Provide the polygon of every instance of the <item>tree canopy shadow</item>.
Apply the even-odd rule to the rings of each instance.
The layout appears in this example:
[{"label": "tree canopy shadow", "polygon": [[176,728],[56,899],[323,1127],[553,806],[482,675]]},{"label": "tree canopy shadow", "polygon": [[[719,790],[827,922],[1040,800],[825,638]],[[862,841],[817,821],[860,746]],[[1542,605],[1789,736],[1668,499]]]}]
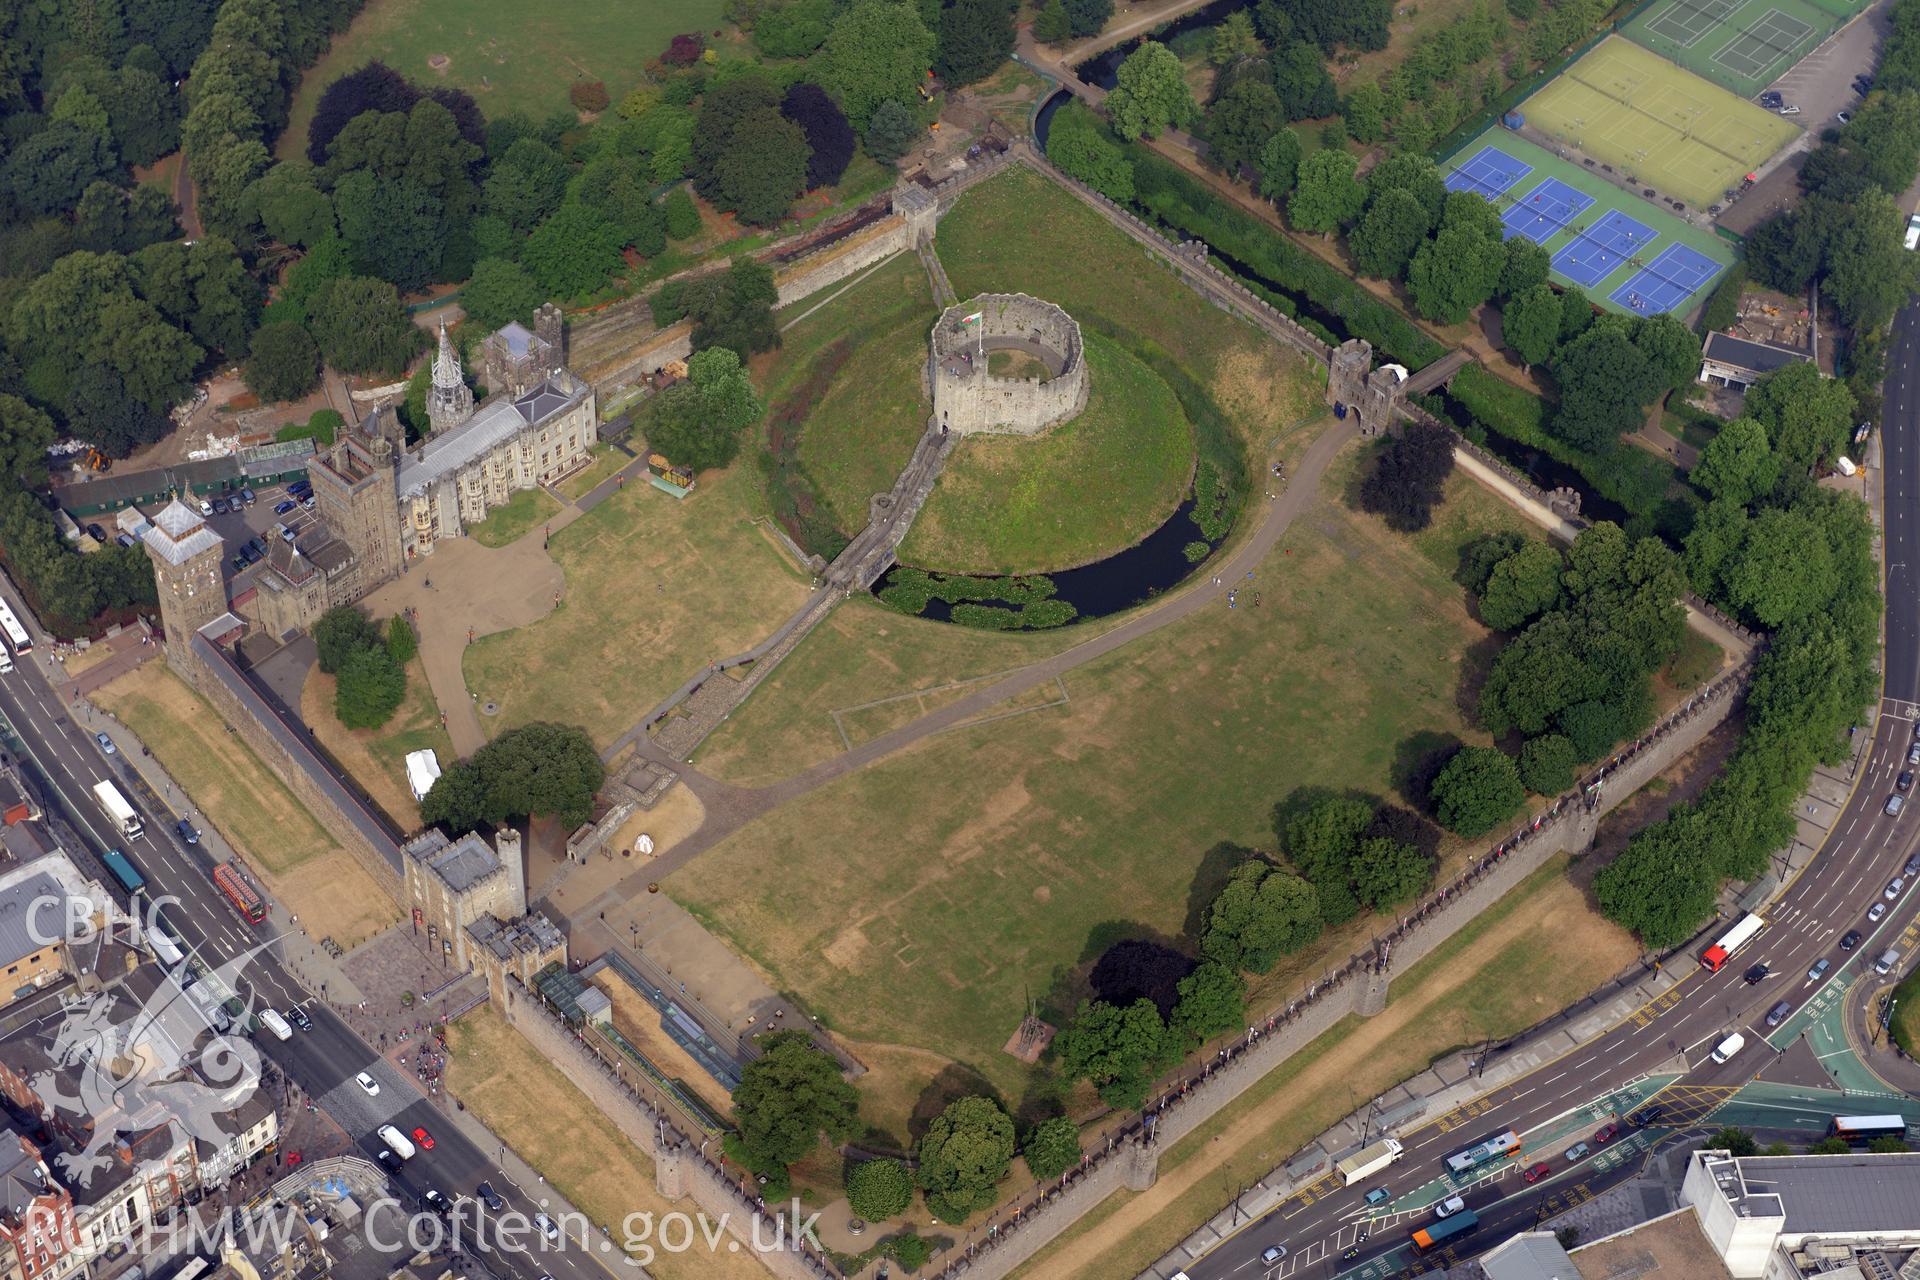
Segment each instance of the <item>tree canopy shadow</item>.
[{"label": "tree canopy shadow", "polygon": [[975,1069],[960,1063],[951,1063],[938,1072],[917,1097],[908,1120],[909,1146],[916,1146],[931,1124],[952,1102],[968,1096],[986,1096],[1004,1109],[1008,1109],[1004,1099],[990,1082]]},{"label": "tree canopy shadow", "polygon": [[1430,820],[1433,816],[1429,799],[1430,783],[1449,758],[1464,745],[1457,736],[1443,731],[1423,730],[1407,736],[1396,746],[1390,772],[1393,786],[1417,813]]},{"label": "tree canopy shadow", "polygon": [[1196,950],[1205,929],[1207,911],[1236,868],[1244,862],[1261,856],[1257,850],[1228,841],[1217,843],[1202,856],[1189,887],[1187,905],[1182,927],[1182,939]]}]

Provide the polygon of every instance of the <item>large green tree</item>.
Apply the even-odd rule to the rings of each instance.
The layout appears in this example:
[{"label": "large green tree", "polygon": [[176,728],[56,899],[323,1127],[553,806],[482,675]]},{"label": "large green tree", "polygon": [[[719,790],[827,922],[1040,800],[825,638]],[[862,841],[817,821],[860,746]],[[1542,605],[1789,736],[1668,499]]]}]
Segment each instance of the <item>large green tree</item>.
[{"label": "large green tree", "polygon": [[1196,1046],[1215,1036],[1243,1028],[1246,1022],[1245,983],[1236,970],[1216,961],[1207,961],[1177,983],[1178,998],[1169,1021],[1169,1030],[1176,1040]]},{"label": "large green tree", "polygon": [[1005,1177],[1015,1152],[1015,1133],[1012,1119],[990,1098],[976,1096],[957,1099],[932,1121],[918,1148],[918,1179],[930,1209],[942,1222],[957,1223],[993,1203],[995,1186]]},{"label": "large green tree", "polygon": [[350,729],[376,729],[390,720],[404,698],[406,690],[406,674],[389,656],[384,648],[364,648],[351,653],[340,669],[336,689],[335,712],[342,725]]},{"label": "large green tree", "polygon": [[1360,212],[1366,197],[1365,188],[1355,179],[1356,159],[1344,150],[1320,150],[1300,162],[1295,186],[1287,204],[1288,220],[1296,229],[1328,235],[1348,223]]},{"label": "large green tree", "polygon": [[1011,0],[952,0],[941,8],[937,24],[934,68],[947,85],[958,88],[987,78],[1011,55],[1014,45],[1014,12],[1017,5]]},{"label": "large green tree", "polygon": [[1117,134],[1124,140],[1152,137],[1170,127],[1184,127],[1197,112],[1179,58],[1163,44],[1147,39],[1122,62],[1116,74],[1117,83],[1106,99],[1105,108]]},{"label": "large green tree", "polygon": [[486,258],[476,263],[473,273],[461,290],[460,303],[466,316],[484,331],[491,332],[510,322],[530,323],[532,314],[546,299],[539,286],[523,267],[517,263],[497,258]]},{"label": "large green tree", "polygon": [[323,356],[330,366],[347,373],[401,372],[425,338],[408,318],[393,286],[385,281],[351,276],[324,283],[316,290],[309,305],[310,328]]},{"label": "large green tree", "polygon": [[1382,279],[1399,279],[1416,251],[1424,243],[1432,225],[1430,214],[1413,192],[1398,188],[1389,188],[1371,200],[1365,213],[1350,233],[1348,242],[1355,264],[1364,274]]},{"label": "large green tree", "polygon": [[1081,1154],[1078,1127],[1067,1116],[1056,1116],[1037,1123],[1028,1133],[1022,1146],[1022,1154],[1030,1172],[1036,1179],[1045,1180],[1058,1177],[1079,1161]]},{"label": "large green tree", "polygon": [[845,1181],[849,1205],[854,1214],[869,1222],[881,1222],[903,1213],[911,1203],[914,1182],[912,1173],[902,1161],[889,1158],[862,1161],[854,1166]]},{"label": "large green tree", "polygon": [[1550,285],[1542,283],[1512,297],[1502,310],[1502,334],[1505,345],[1517,355],[1526,369],[1549,360],[1558,346],[1563,315],[1563,303]]},{"label": "large green tree", "polygon": [[1446,828],[1471,839],[1485,834],[1520,808],[1525,799],[1525,789],[1518,776],[1513,760],[1498,749],[1487,747],[1465,747],[1456,753],[1435,777],[1430,788],[1438,820]]},{"label": "large green tree", "polygon": [[458,834],[485,823],[496,826],[533,815],[554,815],[565,830],[576,827],[591,819],[594,798],[605,778],[604,766],[586,733],[577,727],[537,721],[505,732],[479,749],[473,756],[446,769],[421,804],[422,822],[446,825]]},{"label": "large green tree", "polygon": [[834,22],[819,56],[821,83],[840,100],[855,130],[865,130],[882,102],[908,103],[916,97],[923,79],[930,68],[935,41],[912,0],[856,0]]},{"label": "large green tree", "polygon": [[1109,1106],[1122,1109],[1136,1108],[1143,1102],[1154,1077],[1177,1061],[1178,1053],[1154,1003],[1144,997],[1124,1007],[1103,1001],[1081,1002],[1071,1023],[1057,1035],[1053,1045],[1063,1075],[1091,1082]]},{"label": "large green tree", "polygon": [[655,398],[648,434],[649,445],[675,462],[699,470],[725,465],[737,455],[742,430],[765,413],[765,404],[755,392],[736,354],[724,348],[709,348],[695,354],[689,362],[689,380],[666,389]]},{"label": "large green tree", "polygon": [[301,325],[289,323],[262,325],[253,335],[244,375],[247,385],[263,402],[282,402],[300,399],[312,391],[319,383],[321,368],[319,350],[313,339]]},{"label": "large green tree", "polygon": [[1372,836],[1361,840],[1349,866],[1354,893],[1361,903],[1373,910],[1381,910],[1413,900],[1425,889],[1433,874],[1433,862],[1413,845],[1384,836]]},{"label": "large green tree", "polygon": [[1208,159],[1231,177],[1239,177],[1244,170],[1255,169],[1268,142],[1283,126],[1284,120],[1278,99],[1268,82],[1257,79],[1244,79],[1237,82],[1206,110],[1204,121],[1204,132],[1208,147]]},{"label": "large green tree", "polygon": [[1319,936],[1323,928],[1317,892],[1306,880],[1261,861],[1251,860],[1236,868],[1208,909],[1200,950],[1207,956],[1232,967],[1258,973],[1270,971],[1281,956],[1303,949]]},{"label": "large green tree", "polygon": [[836,1143],[853,1136],[859,1101],[855,1087],[846,1081],[836,1060],[818,1048],[804,1031],[782,1030],[758,1038],[759,1055],[742,1068],[740,1085],[732,1093],[733,1118],[740,1144],[757,1162],[785,1167],[816,1151],[823,1134]]},{"label": "large green tree", "polygon": [[579,204],[565,204],[527,238],[521,257],[524,267],[548,297],[573,298],[584,296],[605,285],[609,277],[622,266],[620,231],[602,215]]},{"label": "large green tree", "polygon": [[1487,235],[1483,228],[1470,225],[1444,225],[1432,241],[1422,245],[1413,255],[1406,277],[1414,305],[1423,317],[1444,324],[1457,324],[1467,319],[1473,310],[1493,298],[1505,263],[1505,249],[1498,235]]},{"label": "large green tree", "polygon": [[1482,621],[1498,631],[1515,631],[1555,606],[1560,600],[1563,562],[1559,551],[1543,540],[1527,543],[1497,564],[1489,577],[1479,603]]}]

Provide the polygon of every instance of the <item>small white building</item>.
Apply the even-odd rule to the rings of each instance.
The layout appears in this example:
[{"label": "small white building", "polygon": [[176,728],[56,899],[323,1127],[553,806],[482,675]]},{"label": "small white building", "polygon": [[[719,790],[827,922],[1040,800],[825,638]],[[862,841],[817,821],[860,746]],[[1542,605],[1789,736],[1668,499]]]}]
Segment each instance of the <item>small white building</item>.
[{"label": "small white building", "polygon": [[410,788],[415,801],[422,800],[442,774],[436,754],[432,749],[423,749],[409,753],[404,759]]}]

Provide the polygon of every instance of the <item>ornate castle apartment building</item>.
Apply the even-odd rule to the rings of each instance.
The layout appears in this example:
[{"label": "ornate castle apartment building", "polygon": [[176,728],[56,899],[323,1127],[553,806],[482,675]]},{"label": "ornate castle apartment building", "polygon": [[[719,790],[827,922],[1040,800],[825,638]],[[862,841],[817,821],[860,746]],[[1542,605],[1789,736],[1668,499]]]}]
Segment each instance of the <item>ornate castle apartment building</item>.
[{"label": "ornate castle apartment building", "polygon": [[548,303],[534,314],[534,332],[514,322],[492,334],[482,344],[483,382],[493,394],[476,409],[461,374],[460,363],[443,329],[428,400],[433,436],[400,459],[397,476],[402,544],[407,556],[430,554],[441,538],[457,537],[519,491],[547,484],[587,465],[598,433],[593,390],[564,366],[560,309]]},{"label": "ornate castle apartment building", "polygon": [[[477,405],[443,324],[428,397],[429,437],[410,448],[393,405],[379,407],[314,456],[307,470],[315,498],[314,517],[296,526],[293,540],[269,537],[266,570],[257,576],[258,591],[239,608],[273,636],[309,628],[328,608],[356,601],[399,574],[409,559],[430,554],[441,538],[457,537],[520,491],[553,482],[587,465],[599,431],[593,388],[565,367],[562,312],[549,303],[535,312],[533,330],[512,322],[482,342],[482,378],[490,396]],[[190,509],[176,502],[160,515],[146,539],[160,576],[163,601],[184,626],[167,626],[169,647],[226,611],[219,540]]]}]

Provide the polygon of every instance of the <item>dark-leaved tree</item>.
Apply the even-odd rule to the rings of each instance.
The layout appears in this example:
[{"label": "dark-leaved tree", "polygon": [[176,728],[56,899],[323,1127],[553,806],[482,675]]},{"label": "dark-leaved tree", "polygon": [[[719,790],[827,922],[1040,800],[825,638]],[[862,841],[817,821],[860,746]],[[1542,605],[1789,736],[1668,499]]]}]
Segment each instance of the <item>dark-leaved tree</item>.
[{"label": "dark-leaved tree", "polygon": [[1414,532],[1426,528],[1454,465],[1452,434],[1444,427],[1431,423],[1415,423],[1381,450],[1374,467],[1361,486],[1360,497],[1363,508],[1383,517],[1390,527],[1402,532]]},{"label": "dark-leaved tree", "polygon": [[780,104],[781,115],[800,127],[809,148],[805,179],[809,188],[829,186],[839,181],[855,151],[856,138],[844,113],[818,85],[799,81],[788,90]]}]

